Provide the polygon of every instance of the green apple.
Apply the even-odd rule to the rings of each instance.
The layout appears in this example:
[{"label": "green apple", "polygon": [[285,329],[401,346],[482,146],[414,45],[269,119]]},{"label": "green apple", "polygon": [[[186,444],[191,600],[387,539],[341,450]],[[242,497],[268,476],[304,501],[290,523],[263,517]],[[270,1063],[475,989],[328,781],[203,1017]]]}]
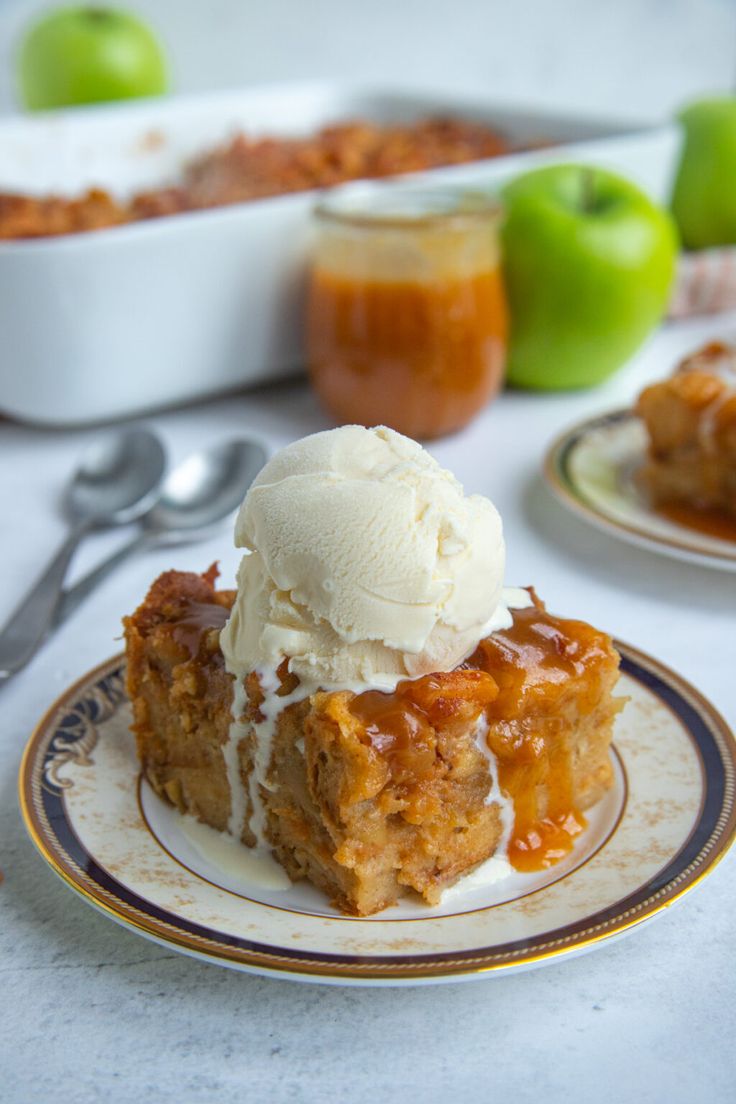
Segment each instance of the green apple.
[{"label": "green apple", "polygon": [[512,320],[507,371],[509,382],[523,387],[554,390],[584,387],[599,383],[621,366],[633,353],[664,313],[674,272],[677,248],[676,233],[670,216],[629,181],[599,168],[567,164],[538,168],[511,182],[502,192],[507,214],[503,226],[504,276]]},{"label": "green apple", "polygon": [[27,107],[35,110],[161,94],[166,90],[166,64],[162,50],[150,29],[134,16],[123,11],[100,6],[58,8],[33,25],[22,42],[19,61],[19,83],[22,100]]},{"label": "green apple", "polygon": [[687,249],[699,249],[736,242],[736,97],[724,97],[695,102],[680,113],[679,117],[683,130],[683,147],[672,196],[672,210],[679,228],[683,244]]}]

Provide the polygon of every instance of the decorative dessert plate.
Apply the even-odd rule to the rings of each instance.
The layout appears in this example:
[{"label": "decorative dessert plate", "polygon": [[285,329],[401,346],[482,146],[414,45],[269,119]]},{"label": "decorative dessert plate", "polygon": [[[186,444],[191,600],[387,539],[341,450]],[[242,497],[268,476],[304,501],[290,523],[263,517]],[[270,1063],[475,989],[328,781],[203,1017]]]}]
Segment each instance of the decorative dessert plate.
[{"label": "decorative dessert plate", "polygon": [[305,884],[267,885],[252,877],[248,849],[181,816],[161,802],[140,778],[125,691],[123,656],[109,660],[66,691],[42,721],[26,748],[20,772],[21,809],[32,840],[53,870],[85,900],[130,929],[175,949],[223,965],[267,975],[344,984],[405,984],[455,980],[532,967],[590,949],[647,921],[696,884],[723,855],[736,832],[736,744],[723,719],[694,689],[660,663],[620,643],[622,659],[621,693],[630,697],[615,726],[615,787],[588,815],[588,825],[570,857],[545,872],[494,878],[505,865],[495,859],[448,891],[437,909],[409,899],[374,917],[362,919],[340,915],[317,890]]},{"label": "decorative dessert plate", "polygon": [[736,571],[736,540],[716,535],[675,521],[653,509],[637,486],[634,474],[645,458],[646,436],[642,423],[631,411],[621,410],[588,420],[568,430],[552,444],[545,459],[544,472],[548,484],[561,503],[585,520],[606,532],[633,544],[683,560],[694,562],[707,567]]}]

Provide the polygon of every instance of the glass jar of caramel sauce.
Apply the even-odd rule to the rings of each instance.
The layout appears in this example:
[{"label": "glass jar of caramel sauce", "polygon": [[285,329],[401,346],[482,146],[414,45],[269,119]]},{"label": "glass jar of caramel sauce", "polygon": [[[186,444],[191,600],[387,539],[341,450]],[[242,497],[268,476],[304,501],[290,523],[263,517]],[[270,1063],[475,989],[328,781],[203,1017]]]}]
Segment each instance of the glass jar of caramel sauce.
[{"label": "glass jar of caramel sauce", "polygon": [[507,315],[500,268],[499,205],[488,196],[447,191],[425,191],[380,184],[367,189],[351,188],[332,194],[316,208],[318,235],[309,282],[307,329],[307,352],[312,382],[324,405],[339,423],[384,424],[415,439],[435,438],[462,428],[489,402],[501,385],[504,369]]}]

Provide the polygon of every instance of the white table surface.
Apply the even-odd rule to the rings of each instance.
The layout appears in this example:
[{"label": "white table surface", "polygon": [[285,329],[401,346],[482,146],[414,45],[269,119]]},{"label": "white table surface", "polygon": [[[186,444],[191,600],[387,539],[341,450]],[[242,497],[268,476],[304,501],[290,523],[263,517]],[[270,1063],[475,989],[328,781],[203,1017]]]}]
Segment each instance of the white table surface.
[{"label": "white table surface", "polygon": [[[136,937],[90,909],[57,880],[30,845],[20,821],[15,781],[23,744],[45,709],[70,681],[119,649],[120,617],[136,605],[154,575],[167,567],[199,569],[219,558],[225,583],[231,583],[238,558],[228,531],[204,545],[142,555],[120,570],[14,681],[1,689],[0,790],[0,1010],[0,1099],[9,1104],[48,1101],[232,1102],[237,1101],[444,1101],[452,1099],[615,1103],[632,1098],[643,1104],[732,1100],[736,1072],[733,929],[736,912],[735,857],[729,856],[680,904],[625,939],[534,971],[436,987],[393,989],[332,988],[260,978],[197,962]],[[588,415],[628,403],[643,383],[667,372],[675,357],[704,339],[736,328],[735,317],[665,328],[613,381],[593,392],[556,396],[505,394],[464,433],[433,446],[434,454],[472,490],[489,494],[505,518],[510,582],[534,583],[554,611],[587,619],[662,659],[688,678],[736,725],[736,575],[690,566],[618,543],[570,517],[552,501],[539,480],[540,460],[546,444],[561,428]],[[0,516],[2,523],[0,622],[64,533],[58,494],[84,444],[100,430],[53,432],[0,423]],[[216,439],[256,429],[275,447],[328,424],[305,385],[293,385],[150,417],[175,458]],[[74,568],[79,572],[121,535],[90,539]]]}]

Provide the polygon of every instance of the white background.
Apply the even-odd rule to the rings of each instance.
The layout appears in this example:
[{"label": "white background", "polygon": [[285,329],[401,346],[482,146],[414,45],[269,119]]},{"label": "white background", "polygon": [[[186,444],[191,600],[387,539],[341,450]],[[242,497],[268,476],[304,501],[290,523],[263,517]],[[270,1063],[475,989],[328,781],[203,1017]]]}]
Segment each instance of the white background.
[{"label": "white background", "polygon": [[[691,96],[736,85],[736,8],[731,0],[388,0],[138,0],[128,6],[148,18],[169,47],[175,87],[179,92],[238,86],[248,83],[306,77],[348,77],[385,82],[404,81],[437,87],[481,90],[500,98],[653,119],[664,116]],[[36,12],[50,6],[38,0],[0,0],[0,110],[10,110],[15,102],[11,53],[25,25]]]}]

